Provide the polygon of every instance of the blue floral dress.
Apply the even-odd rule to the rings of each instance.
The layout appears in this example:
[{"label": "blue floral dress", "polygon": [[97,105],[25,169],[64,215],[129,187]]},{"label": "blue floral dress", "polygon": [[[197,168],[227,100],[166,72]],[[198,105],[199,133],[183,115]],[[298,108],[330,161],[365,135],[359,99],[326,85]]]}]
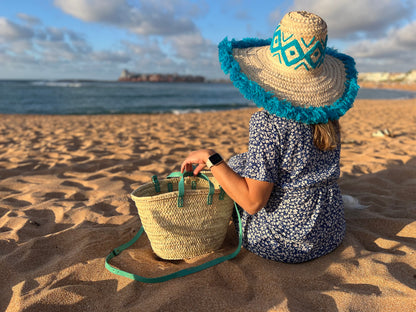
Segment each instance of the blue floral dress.
[{"label": "blue floral dress", "polygon": [[233,156],[229,161],[229,166],[241,176],[261,181],[274,183],[273,190],[267,205],[254,215],[250,215],[240,208],[244,233],[243,246],[255,254],[268,259],[290,263],[297,263],[307,261],[324,255],[335,249],[343,240],[345,233],[345,223],[342,197],[337,183],[340,173],[339,161],[340,157],[340,146],[334,150],[324,152],[316,148],[313,143],[313,135],[311,126],[272,115],[265,110],[254,113],[250,120],[248,152]]}]

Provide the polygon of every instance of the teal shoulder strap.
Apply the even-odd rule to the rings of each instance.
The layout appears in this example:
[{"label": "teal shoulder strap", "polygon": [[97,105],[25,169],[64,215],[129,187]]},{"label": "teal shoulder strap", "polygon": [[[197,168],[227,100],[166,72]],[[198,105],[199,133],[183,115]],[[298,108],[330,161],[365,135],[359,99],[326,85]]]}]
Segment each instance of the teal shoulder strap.
[{"label": "teal shoulder strap", "polygon": [[176,278],[185,276],[194,273],[198,272],[218,264],[236,257],[240,250],[242,245],[242,236],[243,238],[241,219],[236,203],[234,203],[236,213],[238,218],[239,226],[239,242],[237,247],[235,251],[228,255],[220,257],[199,265],[194,267],[187,268],[170,274],[158,277],[153,278],[149,278],[141,276],[118,269],[110,265],[109,262],[110,260],[135,243],[142,234],[144,230],[142,226],[137,234],[128,242],[116,248],[106,257],[105,261],[105,265],[106,269],[115,274],[129,278],[138,281],[146,283],[157,283],[167,281]]}]

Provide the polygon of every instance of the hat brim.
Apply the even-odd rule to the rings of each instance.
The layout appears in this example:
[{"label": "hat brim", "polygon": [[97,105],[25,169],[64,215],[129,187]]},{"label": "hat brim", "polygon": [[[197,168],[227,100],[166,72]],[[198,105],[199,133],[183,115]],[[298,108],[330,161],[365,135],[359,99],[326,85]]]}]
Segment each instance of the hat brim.
[{"label": "hat brim", "polygon": [[354,60],[350,56],[340,53],[333,49],[327,47],[325,58],[320,75],[303,79],[286,76],[272,67],[267,54],[272,39],[265,40],[250,38],[239,41],[233,40],[229,41],[226,37],[219,45],[219,58],[222,69],[226,74],[230,74],[230,79],[245,97],[269,112],[278,116],[304,123],[311,124],[326,123],[330,120],[337,120],[347,112],[352,106],[359,88],[357,81],[357,73]]}]

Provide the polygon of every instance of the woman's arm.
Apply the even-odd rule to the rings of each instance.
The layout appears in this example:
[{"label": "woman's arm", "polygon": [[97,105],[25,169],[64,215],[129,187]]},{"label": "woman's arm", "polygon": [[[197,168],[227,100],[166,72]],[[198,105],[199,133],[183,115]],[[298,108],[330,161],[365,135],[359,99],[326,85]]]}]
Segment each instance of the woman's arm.
[{"label": "woman's arm", "polygon": [[[213,175],[224,190],[233,200],[249,214],[254,214],[266,205],[272,191],[274,184],[269,182],[265,182],[242,177],[236,173],[224,162],[210,168]],[[191,152],[182,164],[181,171],[193,171],[192,165],[197,164],[198,165],[193,172],[196,175],[205,168],[208,158],[216,152],[208,148],[207,149]]]}]

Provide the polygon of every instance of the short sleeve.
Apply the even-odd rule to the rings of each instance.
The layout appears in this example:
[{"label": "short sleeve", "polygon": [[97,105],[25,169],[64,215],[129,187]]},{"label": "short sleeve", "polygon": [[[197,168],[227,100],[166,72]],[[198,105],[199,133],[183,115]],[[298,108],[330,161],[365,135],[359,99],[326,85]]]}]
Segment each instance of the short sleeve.
[{"label": "short sleeve", "polygon": [[252,115],[249,126],[249,143],[245,169],[242,175],[245,177],[261,181],[275,183],[277,178],[279,166],[279,137],[270,115],[265,111],[260,111]]}]

